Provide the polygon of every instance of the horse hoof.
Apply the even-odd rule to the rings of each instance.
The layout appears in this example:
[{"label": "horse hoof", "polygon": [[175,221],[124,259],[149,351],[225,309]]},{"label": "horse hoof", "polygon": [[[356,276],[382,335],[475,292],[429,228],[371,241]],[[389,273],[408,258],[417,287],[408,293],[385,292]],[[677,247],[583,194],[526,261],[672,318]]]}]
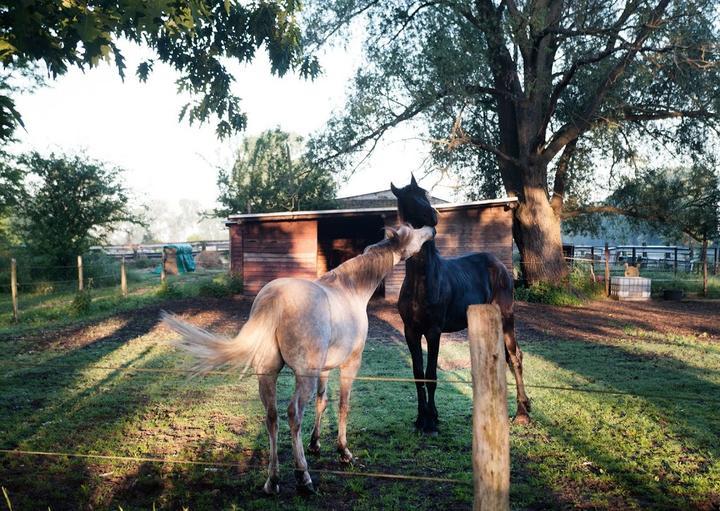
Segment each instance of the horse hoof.
[{"label": "horse hoof", "polygon": [[301,495],[307,496],[316,495],[317,493],[312,482],[306,482],[308,483],[297,484],[297,493]]},{"label": "horse hoof", "polygon": [[439,431],[436,429],[427,429],[422,432],[427,436],[432,437],[436,437],[439,435]]},{"label": "horse hoof", "polygon": [[345,449],[339,450],[339,459],[341,463],[345,464],[349,464],[353,463],[355,459],[351,452],[346,448]]},{"label": "horse hoof", "polygon": [[308,452],[314,455],[319,455],[321,451],[319,442],[317,443],[311,443],[308,447]]},{"label": "horse hoof", "polygon": [[529,425],[531,422],[529,415],[525,414],[519,414],[514,417],[513,421],[515,424],[522,425]]},{"label": "horse hoof", "polygon": [[280,488],[278,482],[274,482],[268,479],[262,489],[265,495],[278,495],[280,492]]}]

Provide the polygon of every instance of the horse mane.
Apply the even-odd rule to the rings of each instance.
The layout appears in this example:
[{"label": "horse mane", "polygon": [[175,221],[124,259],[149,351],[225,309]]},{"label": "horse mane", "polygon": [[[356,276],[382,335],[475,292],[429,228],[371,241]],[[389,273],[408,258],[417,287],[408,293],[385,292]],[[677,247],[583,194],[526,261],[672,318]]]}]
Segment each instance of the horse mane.
[{"label": "horse mane", "polygon": [[334,269],[329,271],[318,278],[318,282],[326,284],[340,285],[347,289],[358,288],[365,289],[372,286],[376,287],[385,273],[393,265],[393,259],[392,250],[373,250],[357,256],[343,263]]},{"label": "horse mane", "polygon": [[387,271],[393,266],[394,260],[393,253],[409,241],[412,234],[412,229],[404,225],[397,229],[385,227],[387,238],[365,248],[363,253],[343,263],[319,277],[317,281],[327,284],[341,285],[346,288],[360,288],[365,289],[371,286],[376,287]]}]

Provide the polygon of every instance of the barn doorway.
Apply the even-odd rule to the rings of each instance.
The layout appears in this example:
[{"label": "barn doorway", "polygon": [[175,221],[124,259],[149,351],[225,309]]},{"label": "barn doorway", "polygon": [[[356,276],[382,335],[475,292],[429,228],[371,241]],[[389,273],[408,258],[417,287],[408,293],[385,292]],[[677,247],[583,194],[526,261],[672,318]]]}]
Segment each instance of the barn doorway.
[{"label": "barn doorway", "polygon": [[[384,221],[380,215],[365,215],[349,217],[332,217],[318,219],[318,246],[317,269],[319,275],[335,268],[344,262],[362,253],[367,246],[383,239],[384,235]],[[372,298],[385,296],[383,281],[376,291]]]}]

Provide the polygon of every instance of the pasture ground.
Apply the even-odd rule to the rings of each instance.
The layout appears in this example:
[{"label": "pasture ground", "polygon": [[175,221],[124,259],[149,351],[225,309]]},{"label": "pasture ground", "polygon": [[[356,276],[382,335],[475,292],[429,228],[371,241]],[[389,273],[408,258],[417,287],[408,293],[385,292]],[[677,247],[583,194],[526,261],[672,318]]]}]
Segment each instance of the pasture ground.
[{"label": "pasture ground", "polygon": [[[166,345],[172,334],[158,324],[158,304],[146,308],[60,328],[0,333],[0,449],[210,461],[229,464],[220,466],[0,454],[0,485],[6,488],[14,509],[237,509],[470,509],[472,500],[470,449],[471,387],[465,383],[441,383],[437,389],[442,431],[438,437],[417,436],[410,427],[415,414],[414,384],[358,380],[354,386],[348,440],[359,462],[350,468],[340,465],[334,453],[337,380],[332,378],[320,456],[308,456],[319,494],[305,499],[295,495],[288,427],[284,411],[293,385],[290,376],[280,379],[280,456],[282,467],[281,496],[265,499],[257,491],[265,479],[267,441],[254,378],[243,380],[221,374],[190,380],[183,373],[153,371],[185,367],[186,360]],[[582,308],[562,308],[521,303],[517,304],[518,336],[525,353],[525,372],[533,407],[533,425],[511,427],[511,503],[516,509],[720,509],[720,301],[625,303],[599,301]],[[410,364],[394,306],[378,302],[370,306],[371,326],[361,374],[410,377]],[[240,298],[176,300],[161,306],[213,331],[234,334],[248,315],[250,301]],[[465,334],[443,337],[440,380],[470,381]],[[314,469],[378,472],[452,478],[459,483],[391,480],[313,472]],[[306,414],[304,436],[308,441],[314,410],[311,406]],[[514,412],[514,387],[510,385],[509,401]],[[576,388],[594,392],[560,390],[551,387]]]}]

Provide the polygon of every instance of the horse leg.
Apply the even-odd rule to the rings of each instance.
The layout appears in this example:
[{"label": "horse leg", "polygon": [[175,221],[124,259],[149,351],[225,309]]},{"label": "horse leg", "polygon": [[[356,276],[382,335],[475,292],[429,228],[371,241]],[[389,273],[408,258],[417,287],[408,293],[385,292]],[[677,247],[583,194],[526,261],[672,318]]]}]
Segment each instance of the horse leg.
[{"label": "horse leg", "polygon": [[502,308],[502,323],[506,356],[506,360],[513,372],[516,381],[517,403],[517,412],[513,422],[520,424],[528,424],[530,421],[529,413],[530,409],[530,401],[525,391],[523,376],[522,360],[523,356],[522,352],[516,341],[514,325],[514,315],[512,309]]},{"label": "horse leg", "polygon": [[[411,356],[413,368],[413,375],[415,380],[424,380],[423,357],[421,343],[422,334],[411,327],[406,326],[404,331],[406,340]],[[414,423],[417,430],[423,430],[425,427],[427,412],[427,400],[424,382],[420,381],[416,381],[416,386],[418,402],[418,414]]]},{"label": "horse leg", "polygon": [[327,406],[328,401],[327,394],[327,384],[329,373],[326,371],[321,374],[319,378],[316,397],[316,411],[314,427],[308,449],[312,454],[319,454],[320,450],[320,442],[321,422],[323,414]]},{"label": "horse leg", "polygon": [[288,407],[288,418],[290,426],[292,445],[295,462],[295,476],[299,493],[314,493],[314,487],[308,469],[308,465],[304,453],[302,441],[302,423],[305,406],[310,399],[316,388],[318,377],[313,375],[303,374],[296,373],[296,382],[295,391]]},{"label": "horse leg", "polygon": [[337,449],[340,456],[340,460],[345,463],[351,463],[354,457],[348,448],[346,434],[347,422],[350,406],[350,397],[353,381],[356,376],[361,364],[362,356],[362,352],[351,355],[349,359],[340,367],[340,392],[339,401],[338,428]]},{"label": "horse leg", "polygon": [[276,398],[276,388],[277,374],[263,374],[258,376],[260,398],[266,410],[266,426],[268,431],[270,448],[268,475],[268,479],[263,487],[263,491],[268,494],[278,494],[280,490],[279,487],[279,464],[277,450],[278,428],[278,418]]},{"label": "horse leg", "polygon": [[[434,329],[426,333],[426,337],[428,348],[428,355],[427,368],[425,374],[425,379],[430,380],[437,380],[437,365],[441,333],[440,330]],[[435,382],[426,382],[428,398],[426,409],[426,418],[424,432],[433,435],[438,434],[438,414],[435,402],[435,393],[437,385]]]}]

